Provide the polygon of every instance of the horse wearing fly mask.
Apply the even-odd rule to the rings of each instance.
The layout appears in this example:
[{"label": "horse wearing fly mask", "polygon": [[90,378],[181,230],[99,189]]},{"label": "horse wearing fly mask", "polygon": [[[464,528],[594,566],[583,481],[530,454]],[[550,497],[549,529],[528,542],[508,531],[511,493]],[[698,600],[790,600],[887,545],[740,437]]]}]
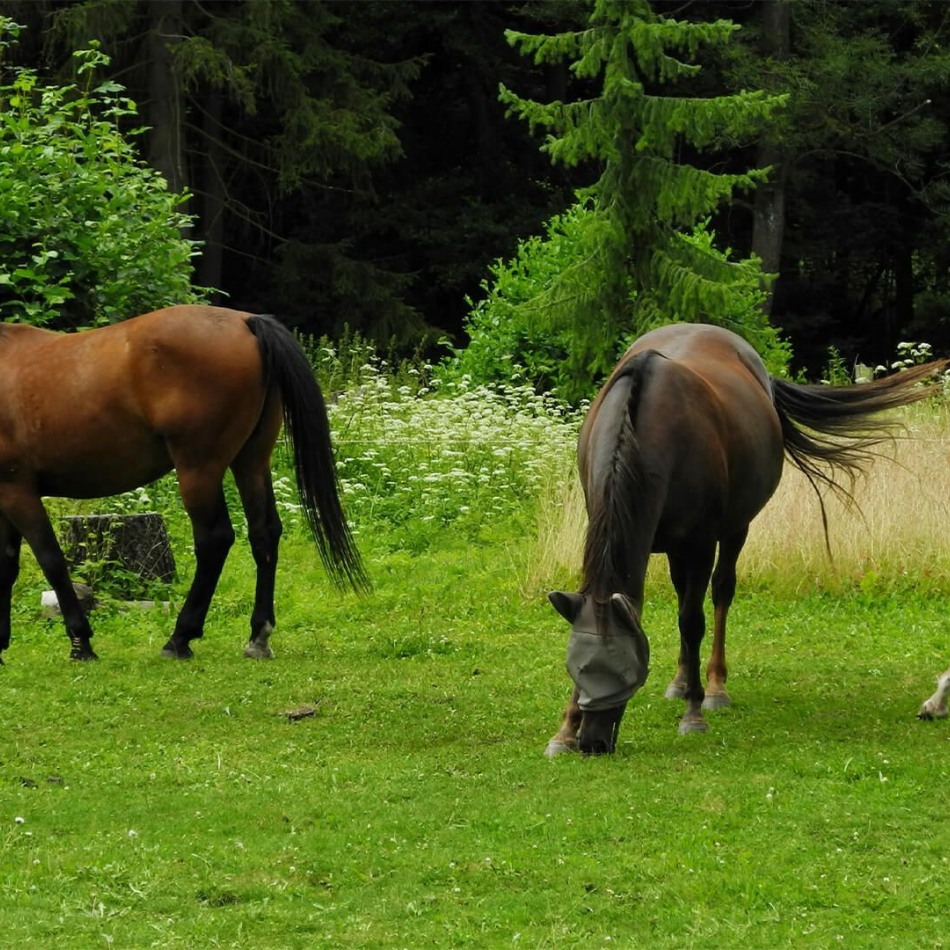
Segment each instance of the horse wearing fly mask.
[{"label": "horse wearing fly mask", "polygon": [[[686,700],[679,732],[701,732],[709,728],[703,711],[729,706],[725,649],[727,616],[736,589],[736,564],[752,521],[779,485],[785,456],[815,484],[850,494],[840,475],[853,479],[873,456],[873,448],[887,439],[895,423],[872,418],[879,412],[916,402],[931,393],[921,382],[946,367],[942,360],[873,382],[850,386],[799,385],[770,376],[754,349],[742,338],[720,327],[679,323],[648,332],[628,349],[590,408],[579,434],[578,463],[589,518],[580,592],[549,594],[553,606],[572,626],[566,664],[575,687],[560,729],[548,744],[547,754],[613,752],[625,706],[647,678],[650,651],[642,625],[645,577],[651,553],[665,553],[678,601],[680,644],[678,668],[665,697]],[[705,690],[700,677],[700,645],[705,632],[704,600],[711,580],[714,613],[713,644]]]}]

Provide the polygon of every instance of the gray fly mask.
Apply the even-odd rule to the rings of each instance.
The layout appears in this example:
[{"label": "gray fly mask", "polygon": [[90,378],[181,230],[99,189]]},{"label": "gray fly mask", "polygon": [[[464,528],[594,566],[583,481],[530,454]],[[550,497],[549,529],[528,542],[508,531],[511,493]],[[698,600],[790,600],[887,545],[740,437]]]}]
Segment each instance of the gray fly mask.
[{"label": "gray fly mask", "polygon": [[649,661],[649,643],[632,611],[628,600],[623,594],[613,594],[605,612],[607,629],[598,634],[593,601],[580,595],[554,592],[548,595],[552,604],[573,626],[568,644],[566,660],[567,669],[578,690],[581,711],[592,712],[623,706],[647,680]]}]

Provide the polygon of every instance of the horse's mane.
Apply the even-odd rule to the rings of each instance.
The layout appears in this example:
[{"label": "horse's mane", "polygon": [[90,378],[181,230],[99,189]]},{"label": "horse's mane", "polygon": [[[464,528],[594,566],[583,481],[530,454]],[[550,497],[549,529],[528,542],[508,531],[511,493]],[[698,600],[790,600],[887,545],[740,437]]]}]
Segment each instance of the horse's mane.
[{"label": "horse's mane", "polygon": [[631,357],[613,378],[610,389],[622,398],[626,389],[622,408],[615,420],[597,418],[603,424],[599,435],[610,455],[601,480],[589,488],[588,505],[589,520],[584,549],[581,594],[593,598],[599,628],[604,630],[601,620],[612,593],[629,591],[631,584],[630,544],[643,530],[643,509],[649,494],[645,489],[645,474],[634,422],[641,392],[654,357],[662,355],[653,350],[646,350]]}]

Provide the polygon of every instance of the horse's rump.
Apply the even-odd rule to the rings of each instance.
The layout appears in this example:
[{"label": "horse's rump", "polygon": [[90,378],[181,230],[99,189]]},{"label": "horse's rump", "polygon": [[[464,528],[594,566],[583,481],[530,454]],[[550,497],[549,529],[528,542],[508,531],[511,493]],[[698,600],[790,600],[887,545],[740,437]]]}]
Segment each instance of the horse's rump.
[{"label": "horse's rump", "polygon": [[[590,498],[598,493],[597,485],[606,469],[603,459],[619,449],[618,407],[623,404],[630,420],[641,461],[640,493],[645,496],[639,505],[644,511],[656,510],[656,550],[664,550],[694,530],[697,523],[718,534],[717,524],[750,520],[771,496],[782,473],[782,435],[772,403],[768,375],[754,351],[733,335],[713,327],[674,325],[646,334],[630,348],[596,400],[582,430],[579,446],[580,469]],[[635,390],[627,386],[631,365],[643,365],[642,380]],[[630,434],[623,437],[629,445],[635,444]],[[622,395],[625,389],[631,394],[626,403]]]}]

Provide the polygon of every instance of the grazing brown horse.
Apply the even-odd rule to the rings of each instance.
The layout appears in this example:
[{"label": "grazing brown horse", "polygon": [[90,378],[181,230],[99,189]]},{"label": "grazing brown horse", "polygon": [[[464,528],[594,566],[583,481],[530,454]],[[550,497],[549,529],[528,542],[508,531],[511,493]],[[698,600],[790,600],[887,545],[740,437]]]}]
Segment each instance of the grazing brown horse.
[{"label": "grazing brown horse", "polygon": [[247,657],[272,657],[269,641],[275,622],[273,602],[280,524],[272,487],[270,458],[283,419],[292,447],[302,505],[325,566],[336,581],[363,587],[365,575],[339,502],[326,408],[309,363],[292,334],[274,318],[212,307],[178,306],[137,317],[116,325],[73,334],[60,334],[23,325],[0,324],[0,654],[9,647],[11,589],[18,573],[21,538],[28,542],[59,601],[71,645],[71,659],[97,659],[90,643],[92,631],[70,582],[67,565],[40,497],[93,498],[125,492],[176,469],[181,497],[194,529],[196,574],[163,656],[190,658],[190,641],[201,637],[209,605],[234,536],[221,483],[228,468],[232,470],[247,517],[249,539],[258,572]]},{"label": "grazing brown horse", "polygon": [[[547,755],[576,750],[588,753],[612,752],[626,703],[646,678],[650,652],[641,624],[645,576],[651,551],[666,553],[679,607],[680,652],[678,670],[665,695],[687,700],[680,733],[707,730],[703,710],[729,705],[725,652],[726,618],[736,588],[736,563],[752,520],[774,493],[782,474],[784,454],[813,482],[849,494],[835,476],[855,477],[894,424],[870,419],[873,414],[920,400],[931,391],[919,383],[945,367],[945,362],[933,363],[873,382],[850,386],[799,385],[770,377],[756,352],[742,338],[722,328],[682,323],[648,332],[628,350],[590,408],[579,435],[578,462],[589,518],[583,561],[583,582],[579,594],[551,593],[552,604],[573,626],[566,663],[576,685],[561,728],[548,744]],[[705,692],[700,679],[700,644],[705,631],[704,600],[711,577],[714,612],[714,639]]]}]

